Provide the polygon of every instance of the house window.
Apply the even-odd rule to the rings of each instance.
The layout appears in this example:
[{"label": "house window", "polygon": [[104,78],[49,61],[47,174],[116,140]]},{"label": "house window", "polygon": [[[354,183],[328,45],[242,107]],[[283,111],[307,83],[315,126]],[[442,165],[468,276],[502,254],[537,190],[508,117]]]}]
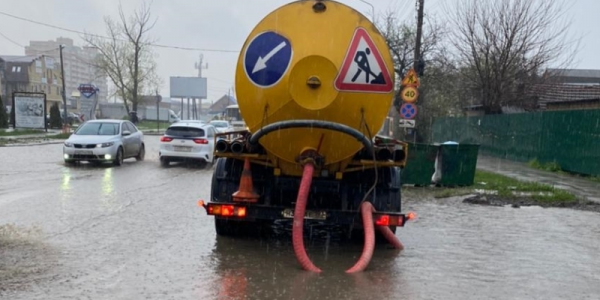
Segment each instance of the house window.
[{"label": "house window", "polygon": [[12,68],[12,72],[19,72],[21,71],[21,67],[19,66],[13,66]]}]

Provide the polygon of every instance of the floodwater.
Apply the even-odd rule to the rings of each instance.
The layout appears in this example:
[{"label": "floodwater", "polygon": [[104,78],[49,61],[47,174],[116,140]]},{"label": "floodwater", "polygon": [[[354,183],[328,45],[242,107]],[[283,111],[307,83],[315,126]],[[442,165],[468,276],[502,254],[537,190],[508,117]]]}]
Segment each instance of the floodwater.
[{"label": "floodwater", "polygon": [[0,299],[331,299],[600,299],[600,218],[597,213],[560,209],[494,207],[463,204],[459,198],[436,200],[423,191],[413,188],[404,191],[405,209],[418,213],[417,220],[398,230],[397,235],[406,247],[401,253],[383,246],[377,249],[371,263],[365,272],[353,275],[343,273],[360,255],[361,245],[320,240],[307,242],[309,255],[324,272],[318,275],[299,270],[289,238],[271,239],[246,238],[236,239],[216,237],[212,218],[196,205],[197,199],[209,199],[211,170],[186,166],[159,167],[158,158],[158,137],[147,136],[147,160],[140,162],[130,159],[121,167],[65,167],[61,161],[61,145],[0,148],[0,224],[11,223],[23,228],[39,228],[43,234],[39,241],[53,249],[41,260],[45,271],[31,275],[17,285],[13,281],[0,282]]}]

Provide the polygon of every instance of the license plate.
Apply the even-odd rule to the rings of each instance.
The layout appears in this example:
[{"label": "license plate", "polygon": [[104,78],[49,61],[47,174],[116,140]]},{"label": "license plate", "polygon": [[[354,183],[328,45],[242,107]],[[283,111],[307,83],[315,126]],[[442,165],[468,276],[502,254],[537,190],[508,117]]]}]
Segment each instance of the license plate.
[{"label": "license plate", "polygon": [[181,146],[174,146],[174,151],[179,152],[191,152],[191,147]]},{"label": "license plate", "polygon": [[93,151],[89,150],[77,150],[76,149],[75,154],[80,155],[92,155],[93,153]]},{"label": "license plate", "polygon": [[[313,211],[307,210],[305,213],[304,219],[322,220],[326,220],[328,214],[324,211]],[[294,216],[294,211],[291,209],[284,209],[282,212],[283,217],[286,218],[293,218]]]}]

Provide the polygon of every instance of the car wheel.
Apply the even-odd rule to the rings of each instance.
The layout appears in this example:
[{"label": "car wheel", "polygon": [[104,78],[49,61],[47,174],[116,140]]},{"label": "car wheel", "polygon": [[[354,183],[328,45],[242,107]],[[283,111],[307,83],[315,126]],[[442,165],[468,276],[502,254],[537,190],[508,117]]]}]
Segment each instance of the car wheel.
[{"label": "car wheel", "polygon": [[119,148],[115,159],[113,162],[114,165],[117,166],[121,166],[123,163],[123,150],[120,146]]},{"label": "car wheel", "polygon": [[161,166],[165,168],[168,167],[169,167],[170,163],[170,161],[168,159],[164,158],[161,157],[160,160]]},{"label": "car wheel", "polygon": [[143,161],[145,156],[145,148],[144,144],[141,144],[139,152],[137,156],[135,157],[137,161]]}]

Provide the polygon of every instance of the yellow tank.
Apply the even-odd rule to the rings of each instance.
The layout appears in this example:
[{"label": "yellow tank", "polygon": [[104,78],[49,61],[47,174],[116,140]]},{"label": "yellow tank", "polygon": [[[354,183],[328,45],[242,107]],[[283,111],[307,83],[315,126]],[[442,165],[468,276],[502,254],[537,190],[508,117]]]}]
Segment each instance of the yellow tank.
[{"label": "yellow tank", "polygon": [[[297,1],[281,7],[270,13],[252,30],[244,44],[238,60],[236,72],[236,91],[240,112],[250,131],[254,133],[268,124],[288,120],[317,120],[333,122],[349,126],[370,137],[374,136],[382,126],[393,100],[395,80],[391,55],[384,39],[377,29],[365,16],[348,6],[334,1]],[[277,131],[261,138],[260,143],[285,174],[297,174],[301,169],[295,159],[306,149],[315,149],[325,160],[324,165],[334,171],[352,158],[363,146],[357,139],[341,132],[312,128],[294,128]]]}]

